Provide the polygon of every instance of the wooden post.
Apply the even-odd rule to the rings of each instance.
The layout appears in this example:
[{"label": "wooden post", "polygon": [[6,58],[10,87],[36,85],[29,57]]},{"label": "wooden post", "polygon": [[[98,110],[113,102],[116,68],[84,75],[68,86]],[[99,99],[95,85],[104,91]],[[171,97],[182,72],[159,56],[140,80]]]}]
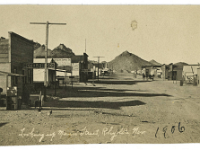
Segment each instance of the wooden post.
[{"label": "wooden post", "polygon": [[55,91],[54,95],[56,96],[56,80],[54,85],[55,87]]},{"label": "wooden post", "polygon": [[40,108],[42,105],[42,95],[41,90],[39,96]]}]

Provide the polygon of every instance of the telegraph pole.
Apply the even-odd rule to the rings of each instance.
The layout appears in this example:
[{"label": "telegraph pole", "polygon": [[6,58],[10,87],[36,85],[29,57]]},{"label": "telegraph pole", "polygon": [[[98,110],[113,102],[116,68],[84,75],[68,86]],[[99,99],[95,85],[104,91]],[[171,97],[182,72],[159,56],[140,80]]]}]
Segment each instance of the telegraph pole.
[{"label": "telegraph pole", "polygon": [[93,57],[98,58],[98,82],[99,80],[99,64],[100,58],[103,58],[103,56],[95,56]]},{"label": "telegraph pole", "polygon": [[85,40],[85,54],[86,52],[86,38]]},{"label": "telegraph pole", "polygon": [[45,50],[45,70],[44,74],[45,72],[44,79],[44,101],[46,101],[46,88],[48,84],[47,83],[47,62],[48,64],[47,60],[48,48],[48,38],[49,34],[48,36],[49,32],[49,25],[66,25],[66,23],[51,23],[47,21],[48,22],[30,22],[30,24],[41,24],[46,25],[46,35]]}]

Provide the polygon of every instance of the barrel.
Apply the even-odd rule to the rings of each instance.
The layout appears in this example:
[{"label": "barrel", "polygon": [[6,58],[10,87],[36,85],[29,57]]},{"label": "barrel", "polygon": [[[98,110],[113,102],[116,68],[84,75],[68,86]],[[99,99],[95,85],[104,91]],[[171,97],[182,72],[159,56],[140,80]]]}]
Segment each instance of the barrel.
[{"label": "barrel", "polygon": [[183,86],[183,80],[180,80],[180,86]]},{"label": "barrel", "polygon": [[195,86],[197,86],[197,79],[198,78],[194,77],[193,84]]}]

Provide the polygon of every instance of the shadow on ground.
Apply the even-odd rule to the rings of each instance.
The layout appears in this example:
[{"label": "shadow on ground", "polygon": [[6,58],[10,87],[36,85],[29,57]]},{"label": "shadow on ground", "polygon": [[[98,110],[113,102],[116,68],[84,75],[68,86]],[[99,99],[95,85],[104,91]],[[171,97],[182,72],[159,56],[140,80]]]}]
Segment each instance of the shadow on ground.
[{"label": "shadow on ground", "polygon": [[62,108],[62,107],[79,108],[101,108],[116,109],[120,109],[120,107],[122,107],[142,105],[147,104],[143,102],[138,100],[134,100],[132,101],[115,102],[93,101],[54,101],[46,103],[44,108],[45,110],[45,107],[56,107]]},{"label": "shadow on ground", "polygon": [[[143,82],[152,82],[150,81],[143,80],[131,81],[121,81],[119,80],[120,81],[116,80],[111,81],[113,80],[108,81],[104,80],[98,80],[100,81],[95,81],[94,84],[96,83],[97,84],[119,84],[123,85],[124,84],[128,85],[132,85]],[[93,83],[93,81],[89,81],[86,83]],[[126,79],[124,80],[128,80],[130,79]]]},{"label": "shadow on ground", "polygon": [[7,124],[7,122],[5,123],[0,123],[0,127],[1,127]]},{"label": "shadow on ground", "polygon": [[[61,98],[79,97],[130,97],[134,96],[143,97],[149,97],[162,96],[167,96],[167,97],[172,96],[164,93],[151,93],[145,92],[141,90],[136,90],[118,89],[111,89],[96,87],[89,87],[85,86],[87,87],[69,87],[61,89],[57,89],[56,94],[57,95]],[[48,89],[47,92],[48,95],[52,95],[55,93],[53,89]]]}]

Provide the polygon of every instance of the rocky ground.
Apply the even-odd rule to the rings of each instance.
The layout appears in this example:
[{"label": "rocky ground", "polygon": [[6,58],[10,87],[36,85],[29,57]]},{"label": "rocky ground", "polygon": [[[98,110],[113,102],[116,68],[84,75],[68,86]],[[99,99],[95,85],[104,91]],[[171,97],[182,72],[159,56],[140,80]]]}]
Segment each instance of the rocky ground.
[{"label": "rocky ground", "polygon": [[[32,107],[25,110],[20,110],[6,111],[4,107],[0,107],[0,145],[18,145],[63,144],[83,144],[94,143],[98,144],[115,143],[196,143],[200,142],[200,109],[200,87],[191,85],[186,85],[180,86],[179,82],[157,80],[153,81],[143,81],[142,77],[135,78],[130,74],[122,73],[95,81],[91,81],[86,84],[82,83],[73,86],[69,85],[65,88],[57,89],[56,96],[52,96],[54,92],[53,88],[48,90],[48,99],[40,113]],[[50,116],[50,110],[53,110]]]}]

